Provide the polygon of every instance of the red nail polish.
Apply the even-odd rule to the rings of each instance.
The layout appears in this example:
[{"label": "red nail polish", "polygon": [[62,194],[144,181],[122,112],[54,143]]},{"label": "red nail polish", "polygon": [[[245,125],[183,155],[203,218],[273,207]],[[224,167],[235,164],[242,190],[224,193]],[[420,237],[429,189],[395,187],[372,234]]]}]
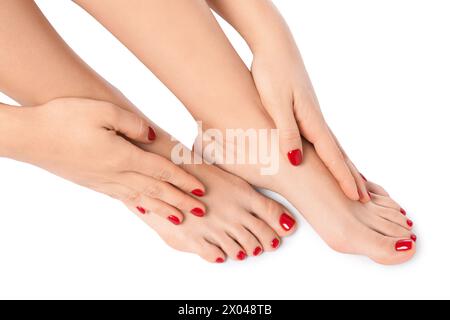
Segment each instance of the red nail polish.
[{"label": "red nail polish", "polygon": [[302,163],[303,157],[302,153],[300,149],[289,151],[287,155],[290,162],[293,166],[298,166]]},{"label": "red nail polish", "polygon": [[409,220],[407,220],[407,224],[409,227],[413,227],[414,224],[413,221]]},{"label": "red nail polish", "polygon": [[146,215],[147,210],[139,206],[135,208],[140,212],[140,213],[144,215],[145,213]]},{"label": "red nail polish", "polygon": [[225,261],[224,259],[219,257],[219,258],[216,259],[216,263],[220,263],[219,264],[226,262]]},{"label": "red nail polish", "polygon": [[412,249],[413,245],[413,241],[411,240],[401,240],[397,242],[395,246],[396,251],[401,252],[408,251]]},{"label": "red nail polish", "polygon": [[204,195],[204,191],[203,191],[200,189],[194,189],[196,190],[192,190],[191,193],[196,196],[201,197],[205,196]]},{"label": "red nail polish", "polygon": [[262,252],[263,251],[261,247],[257,246],[259,247],[255,248],[254,253],[253,251],[253,256],[259,256]]},{"label": "red nail polish", "polygon": [[280,221],[280,224],[285,231],[290,231],[296,223],[296,221],[288,215],[284,213],[283,213],[280,218],[279,223]]},{"label": "red nail polish", "polygon": [[274,240],[273,238],[272,244],[271,242],[272,248],[276,249],[278,248],[280,244],[280,240],[276,238]]},{"label": "red nail polish", "polygon": [[363,180],[367,182],[368,181],[364,175],[360,173],[360,174],[363,179]]},{"label": "red nail polish", "polygon": [[205,215],[205,211],[204,213],[203,209],[199,208],[195,208],[191,210],[191,213],[196,216],[199,217],[203,217]]},{"label": "red nail polish", "polygon": [[401,207],[400,211],[405,217],[407,215],[406,211],[402,208]]},{"label": "red nail polish", "polygon": [[241,261],[246,259],[247,256],[245,252],[241,251],[240,251],[237,256],[237,259]]},{"label": "red nail polish", "polygon": [[417,236],[413,234],[412,236],[411,234],[411,241],[412,239],[415,243],[417,240]]},{"label": "red nail polish", "polygon": [[153,128],[149,127],[148,130],[149,128],[148,133],[148,140],[152,141],[156,139],[156,133]]},{"label": "red nail polish", "polygon": [[171,215],[173,216],[169,216],[168,219],[171,222],[175,225],[179,225],[181,222],[179,218],[175,216]]}]

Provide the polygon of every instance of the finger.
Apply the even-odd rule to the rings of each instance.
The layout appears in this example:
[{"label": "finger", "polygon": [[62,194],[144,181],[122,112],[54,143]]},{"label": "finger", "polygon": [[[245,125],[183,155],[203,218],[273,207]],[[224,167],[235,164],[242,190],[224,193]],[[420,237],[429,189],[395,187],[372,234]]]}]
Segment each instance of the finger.
[{"label": "finger", "polygon": [[[279,131],[280,143],[280,148],[282,153],[286,155],[290,163],[294,166],[298,166],[302,163],[303,159],[303,153],[302,142],[300,133],[296,119],[293,112],[292,108],[276,108],[277,112],[272,115],[276,126]],[[280,113],[280,110],[286,110],[284,111]],[[268,110],[272,110],[269,107]]]},{"label": "finger", "polygon": [[136,190],[140,190],[141,194],[149,198],[161,200],[178,209],[185,212],[189,212],[195,216],[202,217],[205,215],[206,209],[203,203],[174,187],[168,183],[159,181],[152,178],[131,172],[123,173],[120,178],[121,183]]},{"label": "finger", "polygon": [[132,140],[143,143],[150,143],[156,139],[156,133],[147,120],[140,116],[136,114],[123,109],[114,105],[108,105],[108,110],[106,113],[105,118],[108,123],[108,125],[111,129],[124,135]]},{"label": "finger", "polygon": [[306,121],[299,121],[299,126],[302,133],[314,146],[318,155],[337,181],[347,197],[353,200],[359,200],[360,198],[356,182],[350,170],[345,161],[345,157],[338,146],[322,117],[316,116],[310,118],[306,125]]},{"label": "finger", "polygon": [[205,188],[199,180],[176,165],[169,160],[161,156],[138,149],[136,149],[136,153],[131,160],[131,170],[144,174],[157,180],[170,183],[186,193],[190,193],[196,196],[203,196],[205,193]]}]

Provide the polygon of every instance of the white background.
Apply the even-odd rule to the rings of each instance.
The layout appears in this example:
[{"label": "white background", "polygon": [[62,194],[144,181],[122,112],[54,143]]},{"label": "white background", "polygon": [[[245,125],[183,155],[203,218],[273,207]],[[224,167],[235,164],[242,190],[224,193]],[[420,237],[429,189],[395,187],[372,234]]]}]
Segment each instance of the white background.
[{"label": "white background", "polygon": [[[39,169],[10,160],[0,159],[0,298],[178,298],[182,299],[229,298],[281,299],[288,298],[450,298],[450,236],[449,188],[450,86],[450,6],[448,1],[426,0],[418,1],[408,0],[386,1],[335,0],[295,1],[275,1],[288,21],[300,45],[327,118],[356,164],[366,176],[384,186],[405,207],[416,224],[419,239],[417,257],[405,265],[393,267],[378,266],[365,258],[338,254],[328,249],[305,222],[299,232],[285,242],[278,252],[243,262],[212,266],[193,255],[179,253],[166,246],[153,231],[113,200],[66,182]],[[66,41],[95,69],[120,89],[152,118],[174,135],[188,142],[194,134],[192,120],[181,104],[124,48],[89,16],[70,1],[39,0],[39,4]],[[251,58],[248,49],[235,33],[231,33],[234,44],[248,63]],[[169,114],[175,111],[180,115],[175,123]],[[11,102],[2,95],[0,102]]]}]

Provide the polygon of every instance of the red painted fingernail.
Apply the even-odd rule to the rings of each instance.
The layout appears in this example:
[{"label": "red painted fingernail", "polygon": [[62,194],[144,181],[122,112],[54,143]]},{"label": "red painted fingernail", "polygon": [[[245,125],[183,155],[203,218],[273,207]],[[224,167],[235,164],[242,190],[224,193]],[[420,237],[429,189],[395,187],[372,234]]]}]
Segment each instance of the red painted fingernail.
[{"label": "red painted fingernail", "polygon": [[175,216],[171,215],[173,216],[169,216],[168,219],[171,222],[175,225],[179,225],[181,222],[179,218]]},{"label": "red painted fingernail", "polygon": [[364,175],[360,173],[360,174],[363,179],[363,180],[367,182],[368,181]]},{"label": "red painted fingernail", "polygon": [[237,256],[237,259],[241,261],[246,259],[247,255],[245,252],[241,251],[240,251]]},{"label": "red painted fingernail", "polygon": [[149,128],[148,133],[148,140],[152,141],[156,139],[156,133],[153,128],[149,127],[148,130]]},{"label": "red painted fingernail", "polygon": [[407,214],[407,212],[402,208],[401,207],[400,211],[405,217]]},{"label": "red painted fingernail", "polygon": [[198,217],[203,217],[205,214],[204,210],[200,208],[195,208],[191,210],[191,213],[194,215]]},{"label": "red painted fingernail", "polygon": [[407,220],[407,224],[409,227],[413,227],[414,224],[413,221],[409,220]]},{"label": "red painted fingernail", "polygon": [[203,190],[199,189],[194,189],[196,190],[192,190],[191,193],[196,196],[201,197],[203,197],[205,193],[204,192]]},{"label": "red painted fingernail", "polygon": [[262,252],[263,251],[261,247],[258,246],[257,249],[256,247],[253,253],[254,256],[259,256]]},{"label": "red painted fingernail", "polygon": [[290,162],[293,166],[298,166],[302,163],[303,157],[302,153],[300,149],[289,151],[287,155]]},{"label": "red painted fingernail", "polygon": [[280,224],[285,231],[290,231],[296,223],[296,221],[288,215],[284,213],[283,213],[280,218],[279,223],[280,221]]},{"label": "red painted fingernail", "polygon": [[412,249],[413,245],[413,241],[411,240],[401,240],[397,242],[395,246],[396,251],[401,252],[408,251]]},{"label": "red painted fingernail", "polygon": [[216,259],[216,263],[220,263],[219,264],[226,262],[225,261],[224,259],[219,257],[219,258]]},{"label": "red painted fingernail", "polygon": [[276,238],[274,240],[273,238],[272,244],[271,242],[272,248],[276,249],[278,248],[280,244],[280,240]]},{"label": "red painted fingernail", "polygon": [[140,212],[140,213],[144,215],[145,213],[146,215],[147,210],[139,206],[135,208]]},{"label": "red painted fingernail", "polygon": [[413,234],[412,236],[411,234],[411,241],[412,239],[415,243],[417,240],[417,236]]}]

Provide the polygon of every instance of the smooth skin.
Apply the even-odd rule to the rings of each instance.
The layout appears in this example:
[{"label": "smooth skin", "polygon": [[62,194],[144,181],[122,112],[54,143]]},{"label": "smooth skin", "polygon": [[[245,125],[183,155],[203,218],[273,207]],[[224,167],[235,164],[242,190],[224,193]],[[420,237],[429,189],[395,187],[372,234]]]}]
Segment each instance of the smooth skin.
[{"label": "smooth skin", "polygon": [[[30,106],[44,105],[49,101],[63,97],[80,97],[104,101],[132,112],[148,121],[156,131],[157,139],[151,144],[139,144],[140,148],[168,159],[172,149],[177,143],[172,141],[168,135],[153,124],[128,100],[117,90],[96,73],[73,52],[50,25],[33,1],[25,0],[6,0],[1,2],[0,19],[9,22],[8,28],[0,29],[0,35],[5,46],[17,50],[1,51],[0,70],[5,76],[0,79],[2,90],[21,104]],[[259,255],[264,251],[276,250],[284,237],[295,231],[297,225],[286,209],[276,202],[261,195],[242,179],[232,175],[214,166],[204,164],[200,165],[182,165],[183,170],[202,181],[206,192],[202,200],[208,212],[202,219],[187,213],[183,224],[176,226],[165,219],[150,212],[144,216],[134,207],[129,207],[137,216],[159,233],[168,244],[177,250],[194,253],[210,262],[223,262],[228,258],[234,260],[243,260],[248,256]],[[289,229],[281,225],[280,220],[287,217],[294,222]],[[161,189],[154,189],[151,194],[163,197],[165,192]],[[135,196],[143,195],[146,190],[139,190]],[[60,105],[61,114],[65,112],[64,106]],[[9,116],[0,111],[0,117]],[[14,139],[8,139],[9,143],[14,143]],[[12,67],[15,72],[10,77]],[[16,38],[17,33],[23,36]],[[111,150],[109,156],[115,152]]]},{"label": "smooth skin", "polygon": [[[184,1],[170,0],[155,0],[149,1],[129,0],[125,1],[77,0],[79,4],[95,17],[120,40],[179,97],[197,119],[202,120],[206,128],[272,129],[276,127],[262,102],[251,73],[234,50],[212,14],[206,2],[201,0]],[[280,172],[273,176],[263,176],[259,174],[262,165],[221,165],[227,170],[246,179],[254,185],[278,192],[288,200],[302,213],[328,245],[339,252],[364,255],[381,264],[397,264],[405,262],[412,258],[415,252],[415,236],[412,231],[412,222],[406,217],[398,204],[379,186],[369,182],[364,184],[373,199],[367,203],[353,201],[342,192],[341,187],[310,143],[303,142],[304,156],[301,168],[293,167],[281,151]]]}]

